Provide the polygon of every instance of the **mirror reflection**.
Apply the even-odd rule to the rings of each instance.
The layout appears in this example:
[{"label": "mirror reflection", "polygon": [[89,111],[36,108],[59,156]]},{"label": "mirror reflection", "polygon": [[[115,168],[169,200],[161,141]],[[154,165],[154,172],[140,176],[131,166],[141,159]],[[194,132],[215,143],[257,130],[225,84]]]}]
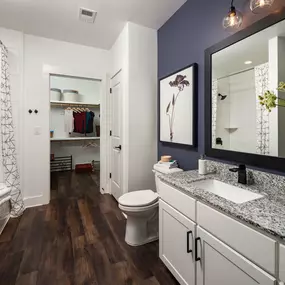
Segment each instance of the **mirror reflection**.
[{"label": "mirror reflection", "polygon": [[273,156],[285,157],[285,44],[285,20],[271,27],[247,38],[212,55],[212,147],[219,149]]}]

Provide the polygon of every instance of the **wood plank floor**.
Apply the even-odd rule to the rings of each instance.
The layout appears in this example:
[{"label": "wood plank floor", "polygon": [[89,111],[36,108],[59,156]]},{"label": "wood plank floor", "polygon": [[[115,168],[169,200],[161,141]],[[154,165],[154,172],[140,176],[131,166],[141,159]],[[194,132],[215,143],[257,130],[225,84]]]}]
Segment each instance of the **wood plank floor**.
[{"label": "wood plank floor", "polygon": [[130,247],[124,242],[125,220],[112,196],[108,195],[101,195],[99,191],[99,174],[95,175],[68,173],[57,173],[52,175],[51,182],[51,200],[50,205],[27,209],[22,217],[10,220],[0,238],[0,285],[88,285],[171,285],[178,284],[163,264],[158,257],[158,242],[139,247]]}]

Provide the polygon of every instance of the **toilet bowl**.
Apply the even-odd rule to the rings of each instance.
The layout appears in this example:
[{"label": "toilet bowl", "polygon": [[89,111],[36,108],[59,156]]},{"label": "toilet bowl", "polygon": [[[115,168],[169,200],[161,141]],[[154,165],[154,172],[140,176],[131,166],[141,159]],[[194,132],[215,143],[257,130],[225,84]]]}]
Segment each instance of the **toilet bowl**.
[{"label": "toilet bowl", "polygon": [[138,246],[154,241],[158,239],[158,216],[159,194],[158,182],[159,180],[158,175],[161,174],[172,173],[182,171],[181,169],[174,169],[170,171],[168,170],[164,172],[163,170],[154,170],[157,193],[151,190],[142,190],[130,192],[123,195],[118,199],[119,207],[127,218],[125,238],[126,243],[132,246]]},{"label": "toilet bowl", "polygon": [[119,207],[122,211],[127,217],[127,221],[125,239],[126,243],[132,246],[137,246],[145,244],[158,239],[158,229],[157,225],[158,217],[158,194],[150,190],[142,190],[140,191],[130,192],[120,197],[118,201],[119,203]]}]

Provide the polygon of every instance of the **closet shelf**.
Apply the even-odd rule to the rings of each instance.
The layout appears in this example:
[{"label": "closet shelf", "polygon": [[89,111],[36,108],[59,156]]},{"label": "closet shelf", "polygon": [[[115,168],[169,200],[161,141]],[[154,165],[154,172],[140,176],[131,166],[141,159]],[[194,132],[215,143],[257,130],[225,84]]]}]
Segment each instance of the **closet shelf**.
[{"label": "closet shelf", "polygon": [[100,107],[100,104],[91,104],[80,102],[76,102],[60,101],[50,101],[50,105],[53,107],[84,107],[88,108],[89,106],[89,108]]},{"label": "closet shelf", "polygon": [[96,140],[100,140],[100,137],[69,137],[67,138],[51,138],[49,139],[53,142],[68,141],[85,141]]}]

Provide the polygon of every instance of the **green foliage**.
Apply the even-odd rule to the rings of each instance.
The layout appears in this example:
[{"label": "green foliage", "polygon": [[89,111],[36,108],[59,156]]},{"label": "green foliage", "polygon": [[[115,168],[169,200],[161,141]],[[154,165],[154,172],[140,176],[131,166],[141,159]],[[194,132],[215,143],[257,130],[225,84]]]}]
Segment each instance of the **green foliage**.
[{"label": "green foliage", "polygon": [[[260,105],[265,106],[268,111],[270,112],[275,108],[278,106],[285,107],[285,100],[277,97],[274,91],[271,91],[267,90],[263,96],[259,96],[259,101]],[[281,92],[285,92],[285,82],[280,82],[278,87],[277,90]]]}]

